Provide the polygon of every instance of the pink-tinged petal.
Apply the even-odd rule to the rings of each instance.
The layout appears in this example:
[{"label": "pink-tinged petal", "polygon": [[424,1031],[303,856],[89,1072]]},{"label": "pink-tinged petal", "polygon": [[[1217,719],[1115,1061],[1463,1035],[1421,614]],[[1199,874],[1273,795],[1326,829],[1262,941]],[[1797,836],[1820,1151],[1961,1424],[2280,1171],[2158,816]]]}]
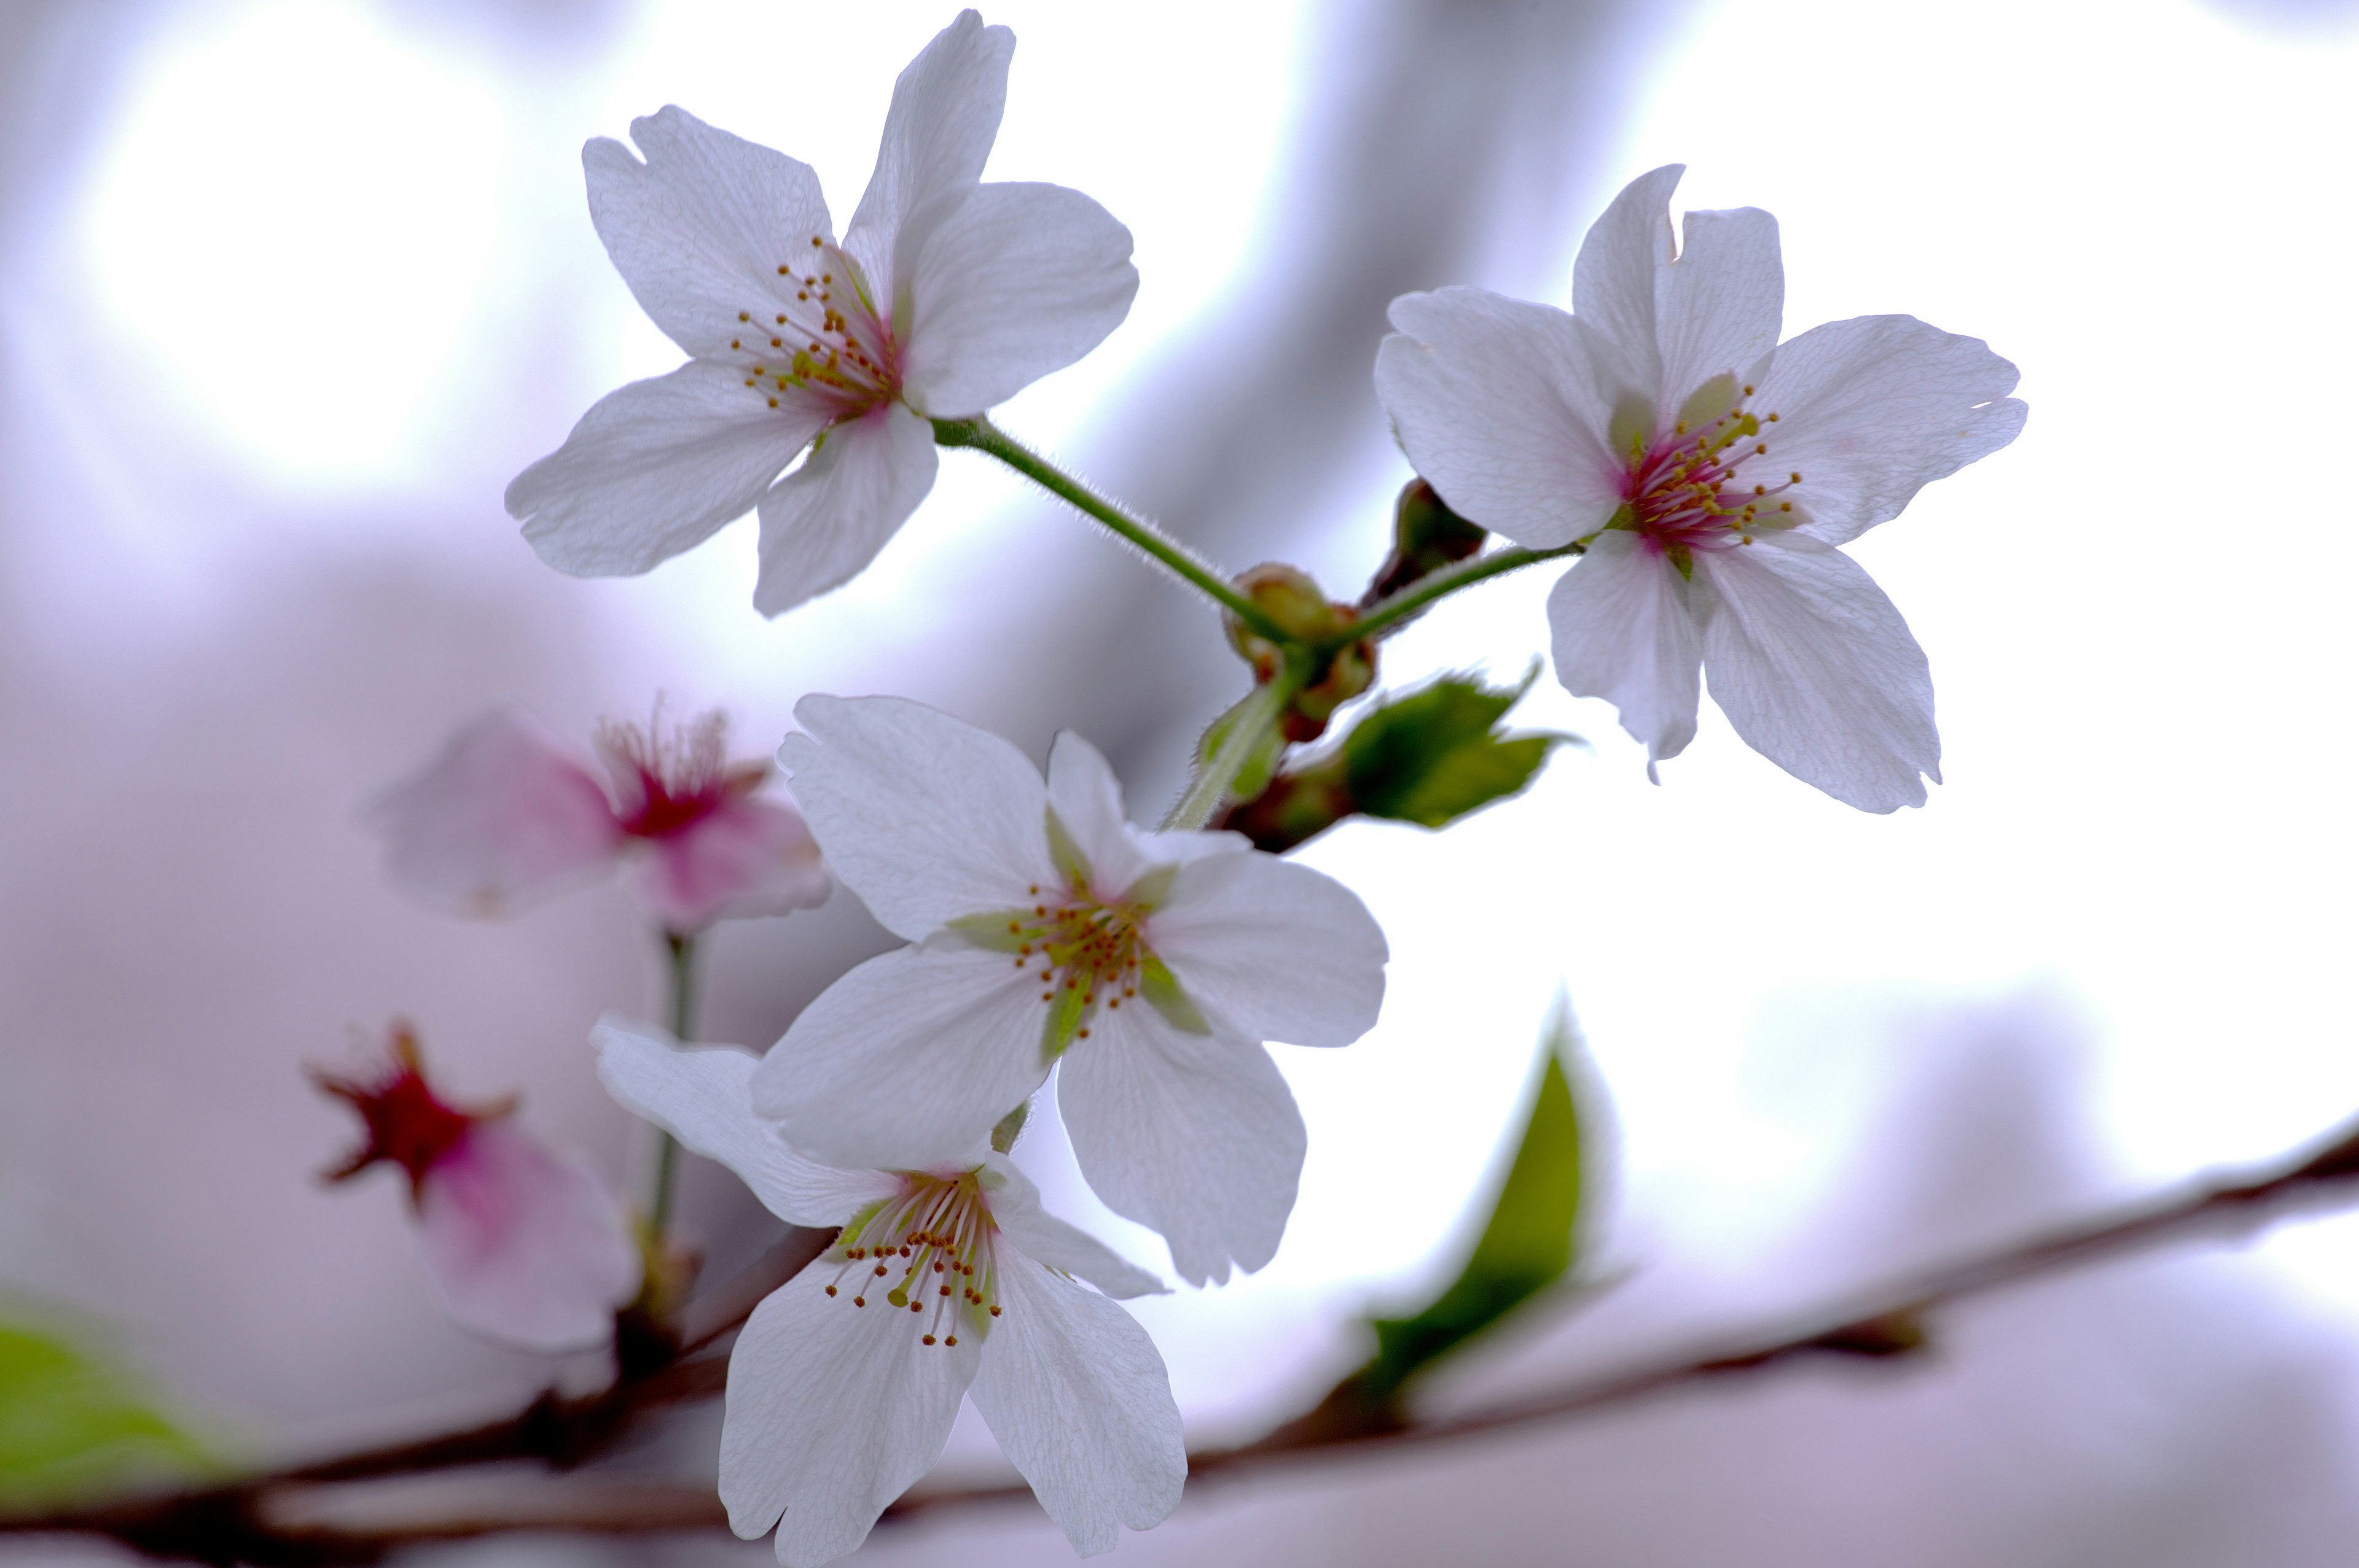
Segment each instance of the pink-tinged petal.
[{"label": "pink-tinged petal", "polygon": [[815,841],[800,816],[784,804],[756,797],[729,797],[680,831],[652,841],[640,868],[640,886],[647,904],[670,931],[698,931],[718,919],[777,915],[823,903],[832,885]]},{"label": "pink-tinged petal", "polygon": [[1296,1195],[1308,1136],[1289,1090],[1266,1050],[1249,1042],[1217,1035],[1181,1033],[1147,1009],[1102,1015],[1095,1039],[1076,1044],[1062,1060],[1058,1081],[1059,1106],[1082,1173],[1109,1209],[1158,1230],[1167,1239],[1177,1273],[1193,1284],[1226,1281],[1233,1265],[1253,1272],[1275,1256]]},{"label": "pink-tinged petal", "polygon": [[1685,167],[1670,164],[1637,177],[1619,193],[1588,232],[1574,264],[1572,309],[1596,342],[1608,402],[1627,394],[1647,400],[1664,416],[1664,367],[1659,338],[1658,270],[1673,262],[1674,245],[1668,205]]},{"label": "pink-tinged petal", "polygon": [[930,425],[900,403],[891,402],[831,427],[807,461],[761,499],[761,565],[754,602],[764,615],[777,616],[849,580],[867,566],[925,498],[935,481],[939,462]]},{"label": "pink-tinged petal", "polygon": [[1044,1211],[1037,1187],[1004,1156],[993,1152],[984,1162],[988,1205],[994,1222],[1016,1249],[1036,1261],[1089,1283],[1114,1299],[1127,1299],[1149,1293],[1168,1293],[1168,1288],[1153,1274],[1130,1263],[1096,1238]]},{"label": "pink-tinged petal", "polygon": [[741,312],[761,312],[776,294],[778,264],[799,259],[813,236],[833,239],[828,212],[815,172],[796,159],[716,129],[675,105],[633,122],[631,135],[647,157],[644,164],[618,141],[601,137],[586,144],[583,155],[592,221],[618,271],[649,318],[691,357],[724,351],[740,332]]},{"label": "pink-tinged petal", "polygon": [[720,1494],[735,1533],[751,1540],[777,1526],[777,1559],[789,1568],[816,1568],[859,1547],[879,1513],[937,1462],[985,1348],[980,1337],[962,1336],[958,1346],[922,1345],[923,1321],[876,1298],[855,1309],[847,1289],[832,1298],[824,1292],[842,1270],[824,1259],[810,1266],[756,1308],[730,1354],[719,1469]]},{"label": "pink-tinged petal", "polygon": [[962,916],[1024,906],[1057,880],[1046,832],[1047,789],[1036,766],[1007,741],[921,704],[893,697],[846,698],[816,695],[803,698],[794,712],[805,733],[786,737],[777,757],[792,781],[794,794],[834,873],[887,928],[907,939],[919,940]]},{"label": "pink-tinged petal", "polygon": [[620,1105],[672,1133],[685,1147],[730,1169],[775,1214],[792,1224],[821,1228],[842,1224],[855,1212],[898,1191],[899,1179],[875,1170],[848,1171],[821,1164],[792,1151],[778,1130],[755,1114],[750,1086],[759,1058],[733,1046],[683,1047],[661,1032],[608,1015],[591,1035],[601,1080]]},{"label": "pink-tinged petal", "polygon": [[1117,897],[1149,869],[1150,863],[1138,840],[1147,837],[1131,828],[1125,816],[1120,784],[1100,752],[1074,732],[1062,731],[1052,743],[1048,778],[1049,806],[1090,866],[1093,888],[1104,900]]},{"label": "pink-tinged petal", "polygon": [[1622,503],[1623,466],[1608,449],[1609,407],[1597,398],[1588,351],[1572,319],[1559,310],[1463,286],[1396,298],[1389,313],[1397,331],[1380,345],[1375,372],[1376,392],[1412,464],[1459,514],[1527,546],[1552,548],[1603,526]]},{"label": "pink-tinged petal", "polygon": [[1342,1046],[1353,1042],[1374,1025],[1381,1010],[1388,950],[1383,933],[1356,895],[1322,873],[1266,853],[1253,853],[1201,858],[1180,868],[1163,903],[1150,918],[1147,938],[1184,991],[1206,1014],[1253,1038],[1312,1046]]},{"label": "pink-tinged petal", "polygon": [[1116,1303],[1069,1282],[1027,1259],[1003,1257],[996,1281],[1004,1315],[993,1324],[971,1396],[1004,1451],[1081,1556],[1113,1551],[1123,1526],[1143,1531],[1160,1522],[1179,1504],[1188,1470],[1183,1433],[1164,1363],[1147,1332]]},{"label": "pink-tinged petal", "polygon": [[602,399],[582,418],[559,450],[530,466],[507,487],[506,506],[542,559],[562,572],[585,577],[638,574],[690,548],[753,507],[777,475],[828,422],[831,407],[799,390],[746,386],[738,371],[721,364],[693,362],[665,376],[632,383]]},{"label": "pink-tinged petal", "polygon": [[612,1336],[614,1312],[634,1295],[640,1284],[641,1261],[617,1202],[594,1174],[575,1162],[560,1158],[505,1119],[479,1123],[427,1173],[419,1193],[419,1235],[422,1254],[448,1312],[461,1325],[497,1339],[551,1352],[591,1346]]},{"label": "pink-tinged petal", "polygon": [[1900,514],[1919,488],[2004,447],[2021,430],[2027,410],[2023,403],[2006,396],[2019,379],[2017,370],[1978,340],[1944,332],[1911,317],[1883,315],[1827,323],[1777,348],[1751,406],[1780,416],[1764,430],[1767,452],[1746,465],[1803,476],[1788,495],[1810,519],[1801,531],[1837,546]]},{"label": "pink-tinged petal", "polygon": [[1006,27],[984,27],[977,12],[966,9],[935,37],[897,78],[872,178],[846,231],[843,248],[860,264],[880,312],[894,312],[914,257],[904,228],[929,207],[939,217],[978,184],[1000,124],[1015,38]]},{"label": "pink-tinged petal", "polygon": [[1783,275],[1776,219],[1764,211],[1749,209],[1687,212],[1680,257],[1661,271],[1658,285],[1659,306],[1658,330],[1662,362],[1662,391],[1658,417],[1673,417],[1688,397],[1714,377],[1745,373],[1777,344],[1782,317]]},{"label": "pink-tinged petal", "polygon": [[1030,1095],[1046,1076],[1040,980],[1017,968],[1009,955],[961,945],[906,947],[867,961],[837,980],[808,1006],[763,1060],[753,1078],[755,1110],[778,1122],[790,1142],[822,1161],[843,1167],[920,1170],[973,1165],[993,1127]]},{"label": "pink-tinged petal", "polygon": [[1704,659],[1712,695],[1745,741],[1799,778],[1862,810],[1881,814],[1927,799],[1920,773],[1939,781],[1939,747],[1928,662],[1897,611],[1859,566],[1839,551],[1809,537],[1764,535],[1752,546],[1697,557],[1698,574],[1709,573],[1720,604],[1705,631]]},{"label": "pink-tinged petal", "polygon": [[1612,531],[1601,535],[1551,591],[1549,607],[1555,669],[1560,683],[1575,696],[1602,697],[1616,706],[1625,730],[1648,748],[1649,766],[1683,750],[1695,735],[1703,651],[1698,599],[1709,590],[1683,579],[1675,567],[1632,532]]},{"label": "pink-tinged petal", "polygon": [[928,232],[914,257],[908,282],[908,320],[901,365],[907,396],[913,405],[938,417],[982,414],[1039,378],[1084,357],[1124,320],[1138,288],[1129,231],[1095,201],[1075,190],[1047,184],[1006,183],[981,186]]},{"label": "pink-tinged petal", "polygon": [[364,822],[385,840],[387,872],[404,889],[438,906],[477,916],[505,913],[608,867],[621,849],[622,833],[600,784],[543,728],[520,710],[503,707],[462,727],[420,773],[388,790],[364,808]]}]

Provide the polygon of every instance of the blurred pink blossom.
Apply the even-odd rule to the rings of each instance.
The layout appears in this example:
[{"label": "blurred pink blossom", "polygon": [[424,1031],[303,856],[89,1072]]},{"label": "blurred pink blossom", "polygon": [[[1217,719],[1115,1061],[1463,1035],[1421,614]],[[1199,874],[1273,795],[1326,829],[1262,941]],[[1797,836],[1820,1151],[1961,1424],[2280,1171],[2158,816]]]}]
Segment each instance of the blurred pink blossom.
[{"label": "blurred pink blossom", "polygon": [[510,1121],[514,1099],[478,1108],[457,1108],[441,1098],[425,1077],[415,1033],[397,1022],[388,1042],[386,1070],[370,1080],[316,1074],[321,1090],[348,1101],[364,1122],[366,1141],[325,1177],[332,1182],[346,1181],[383,1161],[407,1173],[422,1258],[448,1313],[463,1326],[496,1339],[547,1352],[588,1347],[610,1336],[614,1312],[637,1292],[643,1264],[619,1206],[603,1184],[582,1163],[558,1155]]},{"label": "blurred pink blossom", "polygon": [[723,918],[780,914],[823,903],[832,886],[814,840],[792,806],[756,795],[770,769],[767,762],[729,762],[724,716],[717,712],[668,733],[658,714],[647,729],[610,723],[597,738],[606,784],[525,711],[504,707],[481,716],[458,731],[424,770],[385,793],[367,808],[366,821],[386,841],[388,871],[397,882],[430,903],[475,915],[500,915],[633,859],[640,897],[670,933],[691,934]]}]

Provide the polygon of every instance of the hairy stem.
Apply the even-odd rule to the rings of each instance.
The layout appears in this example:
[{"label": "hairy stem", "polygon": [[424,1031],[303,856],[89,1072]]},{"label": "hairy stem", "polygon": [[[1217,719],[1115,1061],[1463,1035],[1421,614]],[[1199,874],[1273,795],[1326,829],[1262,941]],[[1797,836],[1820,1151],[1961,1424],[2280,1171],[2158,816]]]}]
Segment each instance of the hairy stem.
[{"label": "hairy stem", "polygon": [[1585,546],[1576,543],[1549,549],[1531,549],[1518,546],[1478,556],[1420,579],[1363,611],[1346,629],[1316,650],[1323,654],[1332,653],[1361,638],[1385,635],[1434,603],[1475,584],[1540,563],[1582,553]]},{"label": "hairy stem", "polygon": [[937,441],[943,446],[971,448],[997,459],[1122,537],[1269,640],[1283,644],[1292,642],[1287,631],[1213,568],[1151,523],[1129,513],[994,426],[985,416],[967,419],[935,419],[933,425]]}]

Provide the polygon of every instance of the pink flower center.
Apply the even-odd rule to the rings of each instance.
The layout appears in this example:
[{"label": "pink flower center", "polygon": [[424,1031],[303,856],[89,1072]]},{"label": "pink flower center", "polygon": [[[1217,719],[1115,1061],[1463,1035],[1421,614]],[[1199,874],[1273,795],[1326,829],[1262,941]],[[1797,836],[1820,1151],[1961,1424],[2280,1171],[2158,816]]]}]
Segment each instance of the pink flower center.
[{"label": "pink flower center", "polygon": [[828,1254],[839,1266],[835,1280],[825,1287],[826,1294],[861,1310],[875,1305],[923,1317],[920,1344],[955,1346],[962,1323],[982,1330],[1003,1313],[995,1292],[995,1226],[990,1217],[975,1171],[951,1177],[904,1173],[900,1193],[846,1227]]},{"label": "pink flower center", "polygon": [[1777,422],[1777,413],[1757,417],[1745,406],[1756,388],[1737,387],[1733,377],[1717,378],[1690,398],[1680,420],[1648,444],[1634,438],[1623,490],[1628,516],[1614,524],[1637,533],[1652,551],[1683,564],[1692,552],[1726,549],[1751,543],[1754,534],[1792,527],[1804,519],[1785,493],[1801,482],[1801,473],[1772,474],[1764,425]]},{"label": "pink flower center", "polygon": [[415,1200],[429,1171],[447,1158],[478,1122],[507,1114],[514,1102],[466,1110],[443,1101],[424,1076],[417,1035],[407,1023],[396,1023],[387,1041],[387,1067],[373,1079],[346,1078],[314,1070],[314,1080],[322,1091],[348,1102],[363,1119],[365,1141],[324,1177],[331,1182],[346,1181],[381,1162],[396,1164],[407,1173]]},{"label": "pink flower center", "polygon": [[687,831],[731,802],[756,790],[767,775],[766,763],[729,764],[726,756],[726,716],[717,711],[671,731],[665,729],[660,711],[646,729],[613,722],[601,727],[599,744],[615,784],[617,824],[626,836],[645,839],[662,839]]},{"label": "pink flower center", "polygon": [[765,307],[739,312],[740,335],[731,341],[732,360],[745,375],[745,384],[776,408],[781,395],[798,388],[832,404],[836,420],[853,418],[894,396],[898,391],[897,350],[889,327],[879,315],[855,262],[830,239],[814,235],[808,251],[778,264],[777,297]]}]

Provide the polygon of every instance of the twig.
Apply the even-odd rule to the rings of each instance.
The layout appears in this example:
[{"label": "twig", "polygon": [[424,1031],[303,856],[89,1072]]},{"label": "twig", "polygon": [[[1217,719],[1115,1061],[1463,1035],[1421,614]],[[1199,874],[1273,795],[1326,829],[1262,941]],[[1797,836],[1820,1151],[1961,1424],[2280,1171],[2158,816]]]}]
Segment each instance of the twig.
[{"label": "twig", "polygon": [[[2207,1228],[2255,1230],[2275,1222],[2303,1194],[2345,1204],[2359,1196],[2359,1120],[2302,1153],[2135,1202],[1905,1278],[1843,1303],[1457,1417],[1423,1421],[1352,1408],[1335,1398],[1253,1443],[1191,1453],[1191,1485],[1260,1466],[1480,1435],[1613,1409],[1677,1387],[1821,1356],[1892,1361],[1923,1348],[1928,1316],[1963,1301]],[[369,1563],[397,1547],[519,1529],[625,1532],[717,1528],[724,1521],[709,1488],[617,1481],[505,1489],[498,1502],[371,1523],[334,1523],[337,1509],[320,1507],[321,1483],[523,1457],[565,1465],[610,1439],[638,1410],[720,1391],[726,1359],[703,1356],[580,1400],[546,1396],[508,1422],[192,1492],[0,1520],[0,1531],[103,1535],[158,1557],[288,1568]],[[686,1341],[700,1349],[734,1326],[766,1291],[753,1288],[764,1271],[782,1269],[812,1233],[798,1233],[712,1301],[712,1317]],[[887,1510],[888,1520],[1030,1498],[1027,1487],[1015,1483],[915,1492]]]}]

